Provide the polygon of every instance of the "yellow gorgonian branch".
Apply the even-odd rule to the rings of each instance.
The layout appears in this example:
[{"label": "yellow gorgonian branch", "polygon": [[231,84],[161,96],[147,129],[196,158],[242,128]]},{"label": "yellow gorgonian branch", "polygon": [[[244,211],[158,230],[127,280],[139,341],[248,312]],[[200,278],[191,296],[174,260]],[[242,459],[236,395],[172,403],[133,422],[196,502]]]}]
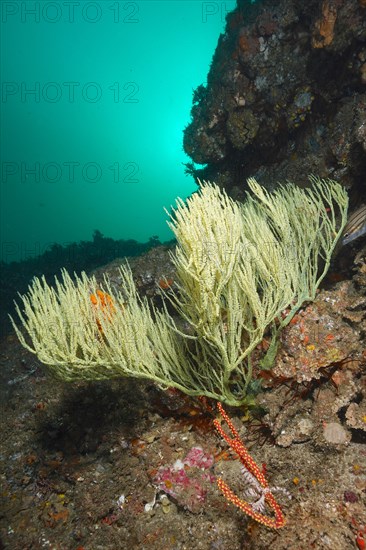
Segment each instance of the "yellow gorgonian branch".
[{"label": "yellow gorgonian branch", "polygon": [[[175,387],[190,395],[204,395],[234,406],[249,401],[252,376],[251,354],[270,327],[272,334],[272,343],[262,364],[264,368],[271,366],[276,353],[279,332],[291,319],[304,302],[314,299],[316,290],[326,273],[333,251],[346,223],[348,201],[346,191],[336,182],[312,177],[310,189],[301,189],[289,183],[270,194],[252,178],[248,182],[251,191],[243,205],[234,201],[214,184],[203,182],[199,191],[185,202],[179,199],[169,224],[177,239],[177,247],[172,257],[177,273],[177,289],[166,296],[189,327],[186,333],[180,330],[166,308],[160,311],[138,296],[129,266],[121,267],[121,288],[116,293],[107,280],[99,288],[94,278],[84,274],[73,281],[65,270],[52,288],[43,279],[35,278],[27,294],[21,297],[21,306],[17,305],[18,324],[12,321],[20,342],[63,380],[93,380],[124,376],[151,379],[162,387]],[[285,309],[289,312],[283,320],[281,314]]]}]

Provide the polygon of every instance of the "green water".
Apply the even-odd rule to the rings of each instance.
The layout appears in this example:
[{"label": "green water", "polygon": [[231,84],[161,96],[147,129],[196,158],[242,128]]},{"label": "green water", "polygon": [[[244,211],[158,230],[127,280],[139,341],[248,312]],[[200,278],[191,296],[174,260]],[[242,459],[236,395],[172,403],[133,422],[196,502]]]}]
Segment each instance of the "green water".
[{"label": "green water", "polygon": [[38,256],[52,243],[66,244],[73,241],[90,240],[96,228],[108,237],[145,241],[154,234],[164,241],[172,238],[163,208],[173,204],[177,196],[187,197],[196,187],[192,179],[185,176],[183,163],[189,160],[182,150],[182,132],[190,117],[192,90],[205,81],[219,35],[224,29],[226,13],[235,7],[235,2],[166,1],[110,2],[105,0],[97,2],[77,1],[27,2],[2,1],[1,75],[2,81],[1,121],[1,259],[7,262]]}]

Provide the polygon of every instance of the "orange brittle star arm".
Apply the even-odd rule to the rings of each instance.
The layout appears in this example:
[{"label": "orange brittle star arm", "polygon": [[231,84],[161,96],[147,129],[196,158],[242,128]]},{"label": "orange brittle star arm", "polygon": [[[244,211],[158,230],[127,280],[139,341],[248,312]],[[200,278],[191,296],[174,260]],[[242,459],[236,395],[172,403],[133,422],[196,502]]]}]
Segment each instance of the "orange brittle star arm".
[{"label": "orange brittle star arm", "polygon": [[250,474],[256,478],[262,489],[262,493],[269,506],[272,508],[275,514],[275,518],[271,518],[256,510],[251,504],[240,498],[233,492],[222,478],[219,478],[217,482],[218,486],[225,498],[258,522],[270,528],[277,529],[285,525],[285,519],[281,509],[271,491],[268,483],[263,473],[248,452],[245,446],[241,441],[238,433],[230,419],[220,403],[218,403],[218,408],[222,417],[227,424],[231,432],[234,437],[232,439],[223,429],[218,419],[214,420],[215,427],[219,433],[233,450],[237,453],[244,468]]}]

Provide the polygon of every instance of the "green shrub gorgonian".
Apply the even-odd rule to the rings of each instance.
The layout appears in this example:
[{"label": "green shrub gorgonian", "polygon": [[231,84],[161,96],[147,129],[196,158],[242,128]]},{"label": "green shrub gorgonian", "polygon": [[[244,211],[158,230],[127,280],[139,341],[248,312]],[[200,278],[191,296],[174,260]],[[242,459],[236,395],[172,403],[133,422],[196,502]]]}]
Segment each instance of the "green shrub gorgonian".
[{"label": "green shrub gorgonian", "polygon": [[[152,379],[162,388],[175,387],[189,395],[204,395],[234,406],[248,402],[248,391],[252,376],[252,352],[262,340],[266,331],[271,331],[272,343],[262,362],[263,369],[270,367],[275,357],[280,330],[288,323],[304,302],[314,300],[317,288],[327,272],[333,251],[346,223],[348,201],[346,192],[337,182],[311,177],[312,188],[302,189],[290,184],[280,187],[271,195],[253,179],[247,180],[251,191],[242,205],[235,202],[215,185],[206,182],[185,203],[178,198],[175,212],[169,223],[177,239],[177,247],[172,257],[177,273],[177,289],[166,295],[185,322],[186,333],[165,308],[161,311],[138,296],[129,266],[121,267],[122,288],[115,293],[107,280],[98,288],[95,278],[84,274],[74,282],[65,270],[53,289],[42,279],[35,278],[26,295],[21,296],[22,308],[16,306],[22,327],[12,321],[20,342],[63,380],[94,380],[125,376]],[[111,297],[111,310],[97,310],[89,297],[100,289]],[[288,313],[284,318],[281,314],[285,309]]]}]

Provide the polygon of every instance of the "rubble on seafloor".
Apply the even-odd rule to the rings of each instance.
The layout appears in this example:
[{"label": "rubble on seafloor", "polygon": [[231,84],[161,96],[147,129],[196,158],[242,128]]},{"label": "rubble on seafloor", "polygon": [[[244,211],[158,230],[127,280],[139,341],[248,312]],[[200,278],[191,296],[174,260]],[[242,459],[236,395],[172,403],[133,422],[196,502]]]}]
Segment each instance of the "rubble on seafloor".
[{"label": "rubble on seafloor", "polygon": [[352,279],[333,283],[330,288],[324,288],[319,291],[314,302],[304,307],[282,333],[280,349],[273,368],[263,384],[272,391],[266,391],[259,397],[259,401],[268,412],[263,421],[269,426],[277,444],[285,447],[310,440],[325,449],[328,445],[347,445],[353,437],[366,442],[366,337],[366,246],[355,257],[355,272]]},{"label": "rubble on seafloor", "polygon": [[[237,456],[216,433],[213,424],[215,410],[176,391],[161,391],[151,383],[128,380],[67,385],[56,384],[12,335],[7,338],[1,358],[3,382],[1,396],[3,432],[1,454],[3,515],[0,521],[1,537],[5,548],[51,547],[57,549],[117,548],[122,538],[130,547],[175,550],[195,547],[209,550],[230,548],[234,550],[297,547],[332,548],[362,548],[366,522],[366,415],[365,298],[366,280],[366,252],[365,248],[357,251],[352,262],[351,278],[329,275],[312,304],[306,304],[282,334],[276,363],[266,376],[255,366],[254,373],[261,378],[262,386],[254,410],[228,409],[235,428],[254,459],[263,470],[286,517],[286,525],[277,532],[261,527],[225,501],[216,484],[217,477],[222,477],[237,494],[249,501],[253,497]],[[159,303],[161,284],[173,286],[175,274],[166,246],[130,261],[135,278],[142,293]],[[96,272],[98,278],[107,273],[118,286],[117,261]]]}]

